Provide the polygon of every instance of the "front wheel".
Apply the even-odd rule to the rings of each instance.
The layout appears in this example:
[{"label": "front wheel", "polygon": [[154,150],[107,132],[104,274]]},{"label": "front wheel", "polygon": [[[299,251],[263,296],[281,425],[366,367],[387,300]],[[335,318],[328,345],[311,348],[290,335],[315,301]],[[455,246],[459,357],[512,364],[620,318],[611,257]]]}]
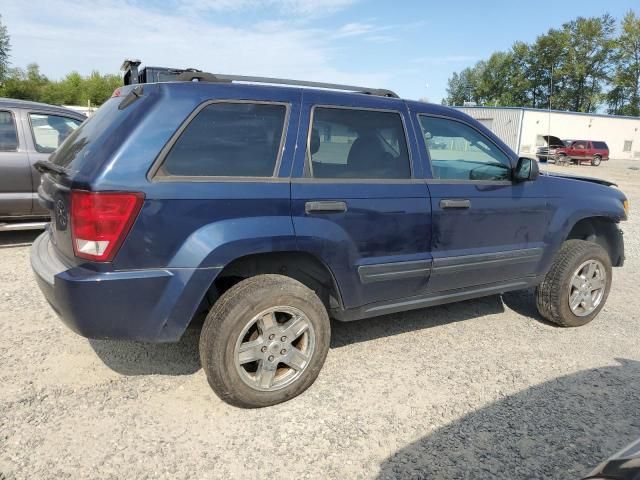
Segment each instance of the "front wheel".
[{"label": "front wheel", "polygon": [[601,162],[601,157],[596,155],[597,156],[594,156],[591,162],[591,165],[594,166],[599,166]]},{"label": "front wheel", "polygon": [[205,321],[200,338],[200,359],[210,385],[216,394],[227,403],[244,408],[266,407],[286,401],[304,392],[315,380],[324,363],[330,344],[330,324],[327,312],[323,304],[314,292],[296,280],[280,275],[259,275],[237,283],[221,296],[212,308]]},{"label": "front wheel", "polygon": [[575,327],[585,325],[595,318],[603,307],[607,298],[611,287],[612,271],[611,261],[607,252],[599,244],[581,240],[568,240],[562,246],[550,270],[536,290],[536,300],[538,311],[545,319],[564,327]]}]

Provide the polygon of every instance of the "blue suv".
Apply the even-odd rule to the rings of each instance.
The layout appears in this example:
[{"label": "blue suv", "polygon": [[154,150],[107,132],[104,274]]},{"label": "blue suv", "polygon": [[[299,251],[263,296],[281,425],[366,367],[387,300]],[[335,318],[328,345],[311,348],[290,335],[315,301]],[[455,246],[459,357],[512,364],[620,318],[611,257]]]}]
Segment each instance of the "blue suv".
[{"label": "blue suv", "polygon": [[48,160],[37,164],[43,176],[38,196],[53,218],[49,227],[33,244],[31,260],[40,288],[63,322],[80,335],[91,338],[170,342],[179,340],[191,321],[206,316],[200,338],[200,359],[212,389],[224,400],[240,407],[261,407],[283,402],[301,393],[315,381],[330,345],[330,319],[350,321],[536,286],[537,307],[544,318],[561,326],[580,326],[592,320],[603,307],[611,287],[612,266],[622,266],[625,252],[618,223],[627,218],[628,203],[623,193],[607,181],[540,174],[536,160],[519,157],[486,128],[463,113],[447,107],[400,99],[391,91],[337,85],[183,72],[172,81],[129,85],[119,88],[94,116],[80,126]]}]

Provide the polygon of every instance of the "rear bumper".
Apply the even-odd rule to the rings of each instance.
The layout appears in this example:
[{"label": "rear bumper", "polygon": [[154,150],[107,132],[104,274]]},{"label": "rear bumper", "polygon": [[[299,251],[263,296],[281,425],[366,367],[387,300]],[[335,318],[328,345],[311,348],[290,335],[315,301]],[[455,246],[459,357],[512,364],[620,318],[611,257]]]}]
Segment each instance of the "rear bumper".
[{"label": "rear bumper", "polygon": [[79,266],[68,266],[62,261],[50,241],[49,233],[45,232],[36,239],[31,250],[31,264],[38,284],[46,299],[64,323],[73,331],[87,338],[104,339],[120,339],[159,342],[177,341],[182,335],[220,269],[152,269],[108,272],[98,272]]}]

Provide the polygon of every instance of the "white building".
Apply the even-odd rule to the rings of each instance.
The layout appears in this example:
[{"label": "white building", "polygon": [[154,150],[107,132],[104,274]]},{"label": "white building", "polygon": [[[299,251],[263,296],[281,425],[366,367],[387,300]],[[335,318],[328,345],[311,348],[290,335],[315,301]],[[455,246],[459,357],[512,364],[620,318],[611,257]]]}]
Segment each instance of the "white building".
[{"label": "white building", "polygon": [[97,107],[87,106],[65,105],[62,107],[67,108],[76,111],[85,115],[89,117],[93,115],[97,109]]},{"label": "white building", "polygon": [[538,147],[547,145],[543,136],[550,135],[563,139],[604,141],[609,145],[611,159],[640,159],[640,118],[587,113],[581,113],[514,107],[455,107],[478,120],[491,130],[508,145],[522,156],[534,156]]}]

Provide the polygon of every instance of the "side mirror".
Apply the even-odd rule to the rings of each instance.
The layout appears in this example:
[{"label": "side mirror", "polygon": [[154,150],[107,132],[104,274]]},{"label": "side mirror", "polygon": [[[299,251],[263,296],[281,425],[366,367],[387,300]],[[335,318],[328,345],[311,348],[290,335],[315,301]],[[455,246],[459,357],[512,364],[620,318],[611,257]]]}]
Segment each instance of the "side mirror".
[{"label": "side mirror", "polygon": [[516,182],[528,181],[532,181],[537,179],[539,175],[539,169],[538,162],[534,159],[529,158],[525,157],[520,157],[518,160],[517,165],[514,171],[513,177]]}]

